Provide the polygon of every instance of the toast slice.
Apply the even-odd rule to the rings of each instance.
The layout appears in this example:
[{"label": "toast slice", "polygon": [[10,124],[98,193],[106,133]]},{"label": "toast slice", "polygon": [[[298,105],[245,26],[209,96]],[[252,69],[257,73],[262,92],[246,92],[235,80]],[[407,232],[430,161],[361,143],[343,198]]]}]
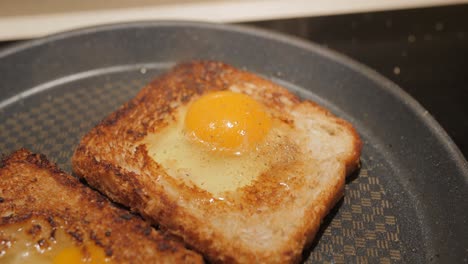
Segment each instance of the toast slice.
[{"label": "toast slice", "polygon": [[97,192],[85,186],[75,178],[64,173],[42,155],[31,153],[23,148],[6,157],[0,170],[0,263],[82,263],[80,259],[86,259],[92,263],[203,263],[202,257],[196,253],[187,249],[179,242],[173,241],[165,237],[140,218],[123,209],[117,207]]},{"label": "toast slice", "polygon": [[[357,133],[351,125],[313,102],[303,101],[284,88],[256,75],[219,62],[209,61],[196,61],[179,65],[143,88],[135,97],[102,121],[83,138],[76,150],[72,160],[74,172],[114,201],[123,204],[178,236],[213,262],[240,263],[291,263],[300,261],[303,248],[313,240],[322,220],[343,194],[345,177],[359,166],[361,142]],[[180,111],[203,94],[222,90],[229,90],[248,95],[263,105],[274,118],[278,126],[288,132],[283,135],[292,147],[282,155],[281,163],[276,164],[244,186],[224,191],[221,196],[175,174],[175,170],[154,158],[154,146],[150,146],[152,138],[158,138],[159,133],[182,118]],[[223,177],[223,171],[219,171],[219,177]]]}]

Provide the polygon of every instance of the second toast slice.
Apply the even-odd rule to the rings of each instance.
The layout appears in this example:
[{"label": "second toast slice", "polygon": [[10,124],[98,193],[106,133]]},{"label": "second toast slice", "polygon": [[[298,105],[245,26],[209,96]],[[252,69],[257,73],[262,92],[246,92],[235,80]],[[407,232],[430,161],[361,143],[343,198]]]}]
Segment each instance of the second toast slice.
[{"label": "second toast slice", "polygon": [[196,253],[187,249],[180,243],[166,238],[139,217],[132,214],[126,210],[116,207],[103,196],[80,183],[77,179],[63,172],[42,155],[32,153],[22,148],[5,158],[0,168],[0,263],[139,263],[203,263],[202,257]]}]

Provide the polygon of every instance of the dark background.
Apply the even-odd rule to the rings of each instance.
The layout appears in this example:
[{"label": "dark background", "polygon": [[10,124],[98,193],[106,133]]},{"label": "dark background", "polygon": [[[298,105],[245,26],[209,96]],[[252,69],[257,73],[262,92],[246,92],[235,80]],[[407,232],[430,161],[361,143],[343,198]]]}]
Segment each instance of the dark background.
[{"label": "dark background", "polygon": [[455,5],[451,6],[355,14],[293,19],[264,21],[244,24],[277,31],[307,39],[346,55],[370,67],[396,83],[412,96],[441,124],[458,146],[466,158],[468,153],[468,5]]},{"label": "dark background", "polygon": [[[468,153],[468,5],[454,5],[449,6],[391,11],[290,19],[253,22],[243,24],[281,32],[312,41],[348,56],[370,67],[396,83],[411,95],[441,124],[458,146],[466,158]],[[15,41],[0,42],[0,49],[12,45]]]}]

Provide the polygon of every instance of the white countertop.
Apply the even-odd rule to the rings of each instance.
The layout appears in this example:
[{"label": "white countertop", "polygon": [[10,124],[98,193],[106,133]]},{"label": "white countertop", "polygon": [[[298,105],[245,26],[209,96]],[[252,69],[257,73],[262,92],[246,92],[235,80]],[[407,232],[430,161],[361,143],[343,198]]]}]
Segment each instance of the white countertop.
[{"label": "white countertop", "polygon": [[75,1],[69,0],[1,0],[0,5],[0,40],[7,40],[32,38],[67,30],[102,24],[147,20],[188,20],[218,22],[239,22],[324,15],[328,15],[387,10],[455,4],[460,3],[468,3],[468,0],[313,0],[219,0],[136,0],[132,1],[126,0],[95,1],[89,0]]}]

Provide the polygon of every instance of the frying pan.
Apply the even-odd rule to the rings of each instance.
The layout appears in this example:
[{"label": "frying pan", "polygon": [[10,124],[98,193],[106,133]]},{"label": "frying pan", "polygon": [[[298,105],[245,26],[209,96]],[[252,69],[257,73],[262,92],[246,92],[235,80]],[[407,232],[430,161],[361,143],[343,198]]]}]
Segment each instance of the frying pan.
[{"label": "frying pan", "polygon": [[0,149],[4,154],[23,147],[45,154],[67,172],[71,170],[70,157],[80,138],[104,117],[137,93],[143,85],[178,62],[199,59],[219,60],[257,73],[286,87],[303,98],[313,100],[355,125],[363,140],[362,168],[348,180],[344,198],[325,220],[321,230],[311,248],[304,250],[304,262],[359,263],[453,263],[467,262],[468,231],[467,220],[468,167],[466,161],[452,141],[426,110],[401,89],[372,70],[330,50],[292,37],[240,26],[187,22],[140,22],[104,26],[63,33],[21,44],[0,52]]}]

